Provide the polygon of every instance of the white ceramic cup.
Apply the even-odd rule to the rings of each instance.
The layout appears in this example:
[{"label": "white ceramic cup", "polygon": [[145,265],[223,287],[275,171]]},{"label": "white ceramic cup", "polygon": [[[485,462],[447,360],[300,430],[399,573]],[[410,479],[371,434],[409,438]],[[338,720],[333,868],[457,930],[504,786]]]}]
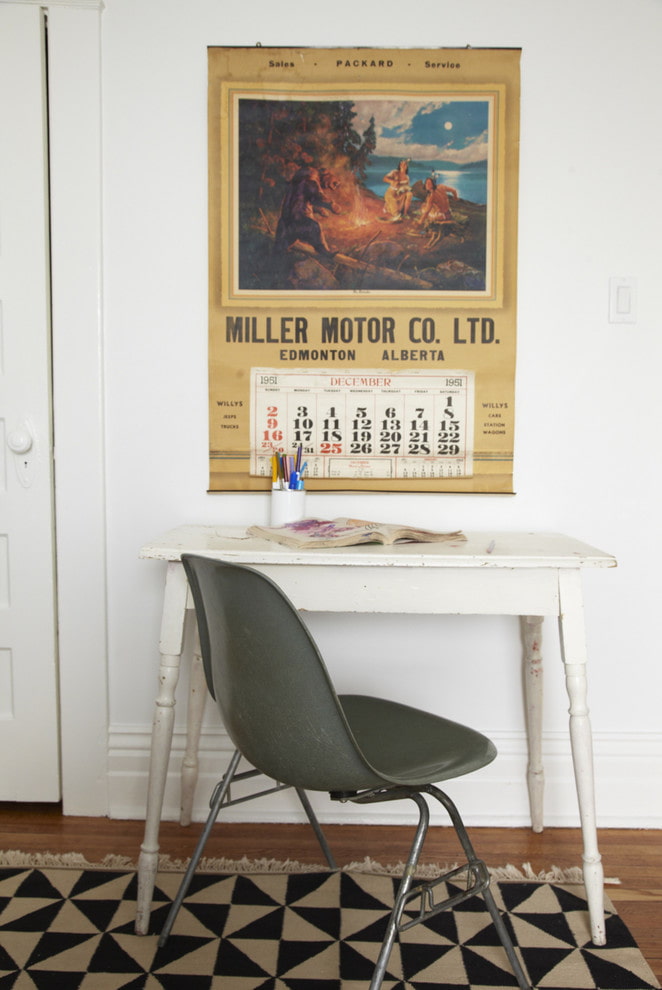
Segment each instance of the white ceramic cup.
[{"label": "white ceramic cup", "polygon": [[273,489],[271,493],[270,512],[270,526],[280,526],[286,523],[298,521],[305,518],[305,490]]}]

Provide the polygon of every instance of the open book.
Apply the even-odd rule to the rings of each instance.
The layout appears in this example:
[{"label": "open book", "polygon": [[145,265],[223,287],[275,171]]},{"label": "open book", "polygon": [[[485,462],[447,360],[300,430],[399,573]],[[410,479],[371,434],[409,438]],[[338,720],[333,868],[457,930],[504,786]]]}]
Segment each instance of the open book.
[{"label": "open book", "polygon": [[307,518],[277,527],[253,526],[247,530],[250,535],[274,541],[292,548],[320,548],[348,546],[369,543],[376,543],[388,545],[400,542],[442,542],[467,540],[461,531],[441,533],[403,525],[382,523],[348,518],[339,518],[332,520],[325,520],[314,518]]}]

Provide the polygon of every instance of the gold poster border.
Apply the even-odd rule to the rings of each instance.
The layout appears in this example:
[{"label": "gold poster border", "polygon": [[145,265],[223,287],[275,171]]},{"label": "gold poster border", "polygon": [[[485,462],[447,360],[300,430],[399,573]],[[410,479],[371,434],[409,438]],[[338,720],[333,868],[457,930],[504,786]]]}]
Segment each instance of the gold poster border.
[{"label": "gold poster border", "polygon": [[[289,357],[281,361],[279,355],[297,352],[264,344],[264,322],[281,326],[303,314],[313,327],[323,313],[360,319],[391,312],[398,322],[397,348],[376,361],[374,348],[359,348],[354,363],[342,364],[342,370],[379,367],[387,371],[468,368],[476,374],[474,472],[471,477],[432,479],[325,478],[308,482],[310,491],[511,493],[513,489],[517,266],[517,218],[519,126],[519,49],[324,49],[258,48],[209,48],[209,355],[210,491],[268,492],[271,480],[250,475],[249,386],[251,367],[296,368]],[[462,294],[407,292],[341,295],[323,291],[315,298],[298,291],[234,294],[232,275],[238,257],[232,243],[232,211],[237,208],[237,175],[234,163],[232,94],[270,94],[295,101],[303,91],[338,96],[397,92],[405,96],[452,94],[489,94],[494,99],[492,243],[492,282],[489,298],[466,292]],[[442,365],[434,365],[424,351],[407,350],[407,320],[417,319],[417,312],[438,324]],[[230,341],[227,320],[244,321],[245,337]],[[425,64],[463,67],[461,72],[446,71],[434,77],[420,68]],[[376,63],[391,63],[390,78],[386,81]],[[421,362],[410,366],[398,365],[402,354]],[[301,368],[314,366],[300,361]]]}]

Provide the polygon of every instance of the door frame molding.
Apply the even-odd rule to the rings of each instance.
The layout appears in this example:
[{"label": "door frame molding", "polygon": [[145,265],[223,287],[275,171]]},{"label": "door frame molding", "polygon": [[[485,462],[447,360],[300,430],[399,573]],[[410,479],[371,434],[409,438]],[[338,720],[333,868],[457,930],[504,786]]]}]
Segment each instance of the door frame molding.
[{"label": "door frame molding", "polygon": [[108,709],[104,386],[102,263],[102,195],[101,0],[0,0],[1,4],[40,5],[48,18],[48,53],[50,161],[53,431],[55,468],[55,518],[62,789],[63,810],[68,814],[102,816],[108,811]]},{"label": "door frame molding", "polygon": [[67,814],[101,816],[108,812],[108,686],[104,383],[102,253],[102,169],[101,4],[98,0],[60,0],[45,3],[48,21],[51,218],[53,407],[55,466],[55,501],[63,811]]}]

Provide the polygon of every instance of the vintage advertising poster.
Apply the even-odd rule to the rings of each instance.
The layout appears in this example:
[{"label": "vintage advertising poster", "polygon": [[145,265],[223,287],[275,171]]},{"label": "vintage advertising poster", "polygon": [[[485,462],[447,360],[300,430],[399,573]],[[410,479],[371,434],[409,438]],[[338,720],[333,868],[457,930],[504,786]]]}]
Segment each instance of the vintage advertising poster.
[{"label": "vintage advertising poster", "polygon": [[211,491],[266,491],[271,487],[273,454],[302,452],[309,490],[457,492],[511,492],[513,467],[519,117],[519,49],[273,49],[209,48],[209,378]]}]

